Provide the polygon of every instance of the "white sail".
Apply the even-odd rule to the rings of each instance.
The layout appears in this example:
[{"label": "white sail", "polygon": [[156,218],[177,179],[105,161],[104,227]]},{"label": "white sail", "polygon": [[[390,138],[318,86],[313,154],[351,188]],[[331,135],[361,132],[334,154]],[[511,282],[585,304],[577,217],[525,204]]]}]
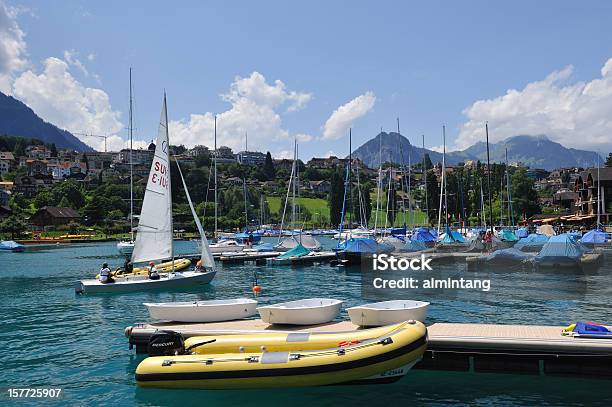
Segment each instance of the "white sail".
[{"label": "white sail", "polygon": [[169,152],[169,144],[167,124],[167,110],[165,95],[160,121],[155,151],[146,188],[138,226],[134,250],[131,258],[134,263],[172,258],[172,203],[170,177]]},{"label": "white sail", "polygon": [[201,251],[202,249],[201,257],[202,265],[206,268],[215,269],[215,265],[213,257],[211,253],[207,239],[199,218],[195,210],[184,178],[178,160],[176,162],[185,192],[196,225],[201,237]]}]

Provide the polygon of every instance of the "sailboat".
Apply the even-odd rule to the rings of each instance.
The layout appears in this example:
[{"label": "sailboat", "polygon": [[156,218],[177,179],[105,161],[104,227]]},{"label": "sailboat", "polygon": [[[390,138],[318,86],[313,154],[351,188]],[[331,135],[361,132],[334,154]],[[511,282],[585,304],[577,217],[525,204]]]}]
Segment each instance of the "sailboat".
[{"label": "sailboat", "polygon": [[164,94],[164,99],[155,151],[148,180],[139,221],[132,259],[136,263],[172,259],[167,273],[160,274],[160,278],[156,280],[149,279],[148,275],[139,273],[126,274],[113,277],[114,283],[102,283],[97,279],[79,281],[75,287],[77,293],[121,292],[141,290],[162,289],[209,283],[214,277],[216,273],[214,261],[210,252],[204,231],[196,214],[178,163],[177,164],[193,217],[201,237],[201,270],[180,272],[175,265],[190,260],[184,259],[175,259],[173,241],[172,192],[170,172],[169,141],[166,98]]},{"label": "sailboat", "polygon": [[273,248],[278,251],[289,251],[301,247],[309,251],[321,251],[321,243],[313,236],[304,234],[301,227],[297,230],[293,229],[289,236],[282,238],[283,232],[284,218],[289,197],[289,192],[292,187],[292,226],[295,227],[296,223],[296,209],[296,189],[299,185],[297,158],[298,153],[297,146],[297,141],[294,141],[294,158],[283,212],[283,217],[281,221],[281,228],[277,245]]},{"label": "sailboat", "polygon": [[129,149],[130,185],[130,212],[129,216],[130,220],[130,240],[123,240],[117,243],[117,249],[121,255],[131,256],[134,249],[134,229],[133,220],[134,216],[133,209],[133,139],[133,108],[132,85],[132,70],[130,67],[129,76],[129,94],[130,92],[129,101],[129,124],[128,128],[130,144]]}]

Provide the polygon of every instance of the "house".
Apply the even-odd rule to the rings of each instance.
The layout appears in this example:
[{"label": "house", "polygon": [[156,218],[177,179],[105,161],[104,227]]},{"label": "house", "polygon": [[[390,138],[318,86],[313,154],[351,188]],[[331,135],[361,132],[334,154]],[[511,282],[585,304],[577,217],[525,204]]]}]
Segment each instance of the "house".
[{"label": "house", "polygon": [[194,158],[197,157],[204,155],[209,155],[210,153],[208,147],[201,145],[196,145],[191,149],[187,151],[187,155]]},{"label": "house", "polygon": [[243,179],[239,177],[231,177],[226,179],[222,182],[226,183],[230,185],[243,185]]},{"label": "house", "polygon": [[216,159],[217,163],[232,163],[236,162],[236,159],[233,152],[231,148],[226,146],[222,146],[218,148],[216,149],[218,150],[213,151],[213,155]]},{"label": "house", "polygon": [[265,162],[266,154],[260,152],[248,151],[241,151],[236,155],[237,163],[244,165],[263,165]]},{"label": "house", "polygon": [[309,181],[308,184],[308,189],[313,192],[316,193],[327,193],[330,191],[330,187],[331,185],[329,181],[325,180],[322,180],[318,181]]},{"label": "house", "polygon": [[1,181],[0,184],[0,189],[10,192],[13,188],[14,182],[10,181]]},{"label": "house", "polygon": [[563,188],[554,193],[552,200],[553,204],[558,206],[565,211],[571,213],[575,212],[575,202],[578,196],[579,195],[575,192],[566,188]]},{"label": "house", "polygon": [[[612,167],[606,167],[602,168],[590,168],[581,172],[574,185],[574,191],[577,195],[575,202],[576,210],[576,215],[582,216],[584,220],[588,216],[594,220],[599,211],[601,222],[608,223],[612,218]],[[598,212],[598,203],[600,204]]]},{"label": "house", "polygon": [[45,160],[51,158],[51,151],[43,145],[35,145],[26,147],[26,154],[27,158],[35,160]]},{"label": "house", "polygon": [[113,153],[109,152],[88,152],[84,155],[86,155],[90,170],[103,170],[109,168],[113,162]]},{"label": "house", "polygon": [[155,149],[155,145],[151,144],[148,149],[123,149],[117,153],[114,153],[113,160],[114,163],[129,165],[131,161],[132,165],[145,165],[150,167],[154,155]]},{"label": "house", "polygon": [[77,211],[68,207],[56,207],[46,206],[39,209],[35,214],[31,216],[30,221],[31,224],[38,227],[66,225],[72,222],[79,222],[81,218]]},{"label": "house", "polygon": [[47,186],[47,184],[44,179],[37,178],[33,176],[19,176],[15,178],[13,186],[13,193],[19,193],[23,195],[28,198],[34,198],[39,191]]},{"label": "house", "polygon": [[15,161],[14,156],[12,152],[0,152],[0,174],[4,174],[7,173],[12,170],[12,169],[15,165]]},{"label": "house", "polygon": [[32,176],[37,175],[47,175],[48,173],[47,164],[45,161],[34,159],[29,159],[25,161],[28,168],[28,174]]}]

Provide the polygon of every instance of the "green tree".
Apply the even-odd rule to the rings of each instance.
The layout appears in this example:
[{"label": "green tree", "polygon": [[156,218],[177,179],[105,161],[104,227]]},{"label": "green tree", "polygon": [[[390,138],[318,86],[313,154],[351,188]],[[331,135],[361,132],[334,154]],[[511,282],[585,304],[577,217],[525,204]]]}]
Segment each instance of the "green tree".
[{"label": "green tree", "polygon": [[266,156],[263,169],[264,173],[268,180],[273,180],[275,177],[276,173],[271,155],[272,154],[268,151],[266,154]]},{"label": "green tree", "polygon": [[53,143],[50,145],[50,149],[51,157],[55,157],[54,158],[58,156],[58,151],[56,146],[55,143]]},{"label": "green tree", "polygon": [[605,165],[607,167],[612,167],[612,152],[608,155]]},{"label": "green tree", "polygon": [[345,186],[344,183],[344,178],[342,175],[342,171],[338,170],[333,173],[330,180],[330,192],[328,196],[328,205],[330,212],[330,222],[332,226],[336,227],[340,224],[341,220]]},{"label": "green tree", "polygon": [[433,164],[430,157],[428,153],[425,153],[424,157],[425,167],[426,170],[429,170],[433,168]]},{"label": "green tree", "polygon": [[28,226],[25,220],[21,215],[13,214],[3,220],[0,224],[0,232],[5,233],[10,233],[12,239],[23,234],[27,230]]},{"label": "green tree", "polygon": [[539,213],[541,209],[538,200],[538,194],[535,188],[533,179],[526,176],[526,171],[523,167],[516,171],[512,177],[512,197],[514,214],[516,218],[523,217],[527,218],[534,214]]},{"label": "green tree", "polygon": [[27,145],[25,140],[21,138],[18,138],[16,142],[13,151],[13,153],[16,158],[19,157],[25,156],[25,150]]}]

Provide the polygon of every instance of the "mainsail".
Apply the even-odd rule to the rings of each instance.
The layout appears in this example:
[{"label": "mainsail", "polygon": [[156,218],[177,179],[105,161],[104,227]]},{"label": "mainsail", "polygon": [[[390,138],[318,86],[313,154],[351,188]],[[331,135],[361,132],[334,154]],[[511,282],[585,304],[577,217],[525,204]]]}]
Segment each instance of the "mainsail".
[{"label": "mainsail", "polygon": [[176,160],[177,167],[179,172],[188,202],[198,230],[200,234],[201,238],[201,251],[202,249],[201,257],[202,265],[207,268],[215,269],[215,265],[213,257],[210,251],[208,242],[203,228],[195,210],[184,178],[178,160]]},{"label": "mainsail", "polygon": [[166,99],[164,94],[163,108],[161,114],[155,151],[146,188],[140,216],[132,259],[134,263],[171,258],[173,253],[172,248],[173,241],[172,205],[169,158],[169,147],[167,111]]}]

